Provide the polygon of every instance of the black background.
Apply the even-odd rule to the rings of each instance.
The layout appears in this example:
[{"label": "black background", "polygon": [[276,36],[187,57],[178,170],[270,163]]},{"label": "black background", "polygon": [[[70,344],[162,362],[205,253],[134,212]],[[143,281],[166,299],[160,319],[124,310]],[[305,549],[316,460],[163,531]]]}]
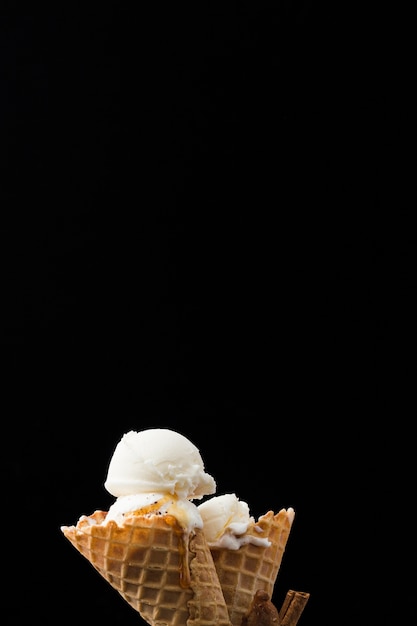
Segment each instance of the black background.
[{"label": "black background", "polygon": [[82,6],[1,10],[2,336],[2,409],[4,429],[3,520],[10,543],[6,569],[5,624],[22,625],[36,618],[47,624],[56,622],[138,624],[142,620],[64,539],[59,528],[113,502],[102,486],[113,449],[124,431],[166,426],[182,432],[197,445],[220,493],[233,492],[248,503],[254,516],[292,505],[297,513],[273,597],[279,607],[288,588],[312,593],[300,624],[392,624],[404,610],[406,624],[416,619],[409,564],[414,562],[408,498],[414,483],[411,427],[415,413],[415,275],[416,239],[415,196],[410,195],[411,163],[405,151],[412,138],[406,36],[400,38],[407,18],[291,0],[274,3],[193,3],[132,10],[107,1],[96,8]]}]

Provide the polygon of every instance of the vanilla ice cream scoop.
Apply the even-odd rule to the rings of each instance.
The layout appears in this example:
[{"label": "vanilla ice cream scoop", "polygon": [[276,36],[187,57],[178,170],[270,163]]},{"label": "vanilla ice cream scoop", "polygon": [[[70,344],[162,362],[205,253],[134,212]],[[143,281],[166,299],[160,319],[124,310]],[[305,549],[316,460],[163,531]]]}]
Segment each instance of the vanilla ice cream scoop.
[{"label": "vanilla ice cream scoop", "polygon": [[251,521],[254,521],[249,512],[249,508],[247,503],[239,500],[235,494],[226,494],[211,498],[198,506],[199,511],[204,523],[204,530],[207,540],[211,543],[218,541],[227,529],[233,532],[237,535],[241,535],[245,533]]},{"label": "vanilla ice cream scoop", "polygon": [[158,428],[144,430],[139,432],[131,431],[125,434],[117,445],[110,462],[107,476],[104,486],[109,493],[116,497],[129,496],[146,493],[169,494],[181,499],[200,499],[205,495],[213,494],[216,489],[216,484],[213,478],[204,471],[204,463],[197,447],[189,440],[179,433],[168,429]]},{"label": "vanilla ice cream scoop", "polygon": [[[260,530],[257,526],[254,519],[250,514],[249,508],[247,503],[238,499],[235,494],[225,494],[208,499],[197,507],[203,521],[203,528],[208,543],[210,547],[217,547],[235,550],[248,543],[268,547],[270,544],[269,540],[264,537],[257,536],[257,531],[261,534]],[[250,529],[251,532],[246,532]]]}]

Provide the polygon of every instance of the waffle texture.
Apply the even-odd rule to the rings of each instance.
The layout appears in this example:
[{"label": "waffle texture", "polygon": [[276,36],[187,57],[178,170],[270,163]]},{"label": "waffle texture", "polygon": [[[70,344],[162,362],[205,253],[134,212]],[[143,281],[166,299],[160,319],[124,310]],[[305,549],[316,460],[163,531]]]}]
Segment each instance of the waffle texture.
[{"label": "waffle texture", "polygon": [[258,538],[267,538],[270,542],[269,548],[248,543],[235,550],[211,547],[211,552],[227,606],[232,626],[242,626],[242,620],[249,611],[256,592],[263,589],[271,598],[292,524],[292,517],[288,514],[286,509],[281,509],[276,515],[272,510],[262,516],[249,528],[248,532]]},{"label": "waffle texture", "polygon": [[185,543],[183,530],[174,517],[169,515],[139,516],[132,515],[126,518],[123,527],[112,521],[104,525],[106,512],[96,511],[91,515],[81,517],[76,526],[64,526],[61,531],[69,541],[151,626],[230,626],[230,619],[211,553],[202,530],[197,529],[190,537],[189,542]]}]

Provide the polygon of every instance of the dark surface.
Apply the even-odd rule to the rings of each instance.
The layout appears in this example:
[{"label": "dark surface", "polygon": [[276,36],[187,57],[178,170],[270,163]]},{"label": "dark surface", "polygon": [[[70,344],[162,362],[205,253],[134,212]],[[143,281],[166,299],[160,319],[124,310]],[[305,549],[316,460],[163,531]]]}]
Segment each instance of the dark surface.
[{"label": "dark surface", "polygon": [[297,513],[273,598],[279,608],[288,588],[312,593],[299,625],[398,624],[399,605],[409,625],[416,617],[407,565],[412,559],[407,507],[413,455],[409,428],[415,416],[415,289],[416,233],[415,196],[408,196],[411,168],[403,149],[411,131],[405,70],[406,40],[397,48],[388,36],[381,45],[378,28],[369,19],[306,2],[245,3],[234,8],[202,4],[131,16],[107,2],[97,12],[71,9],[2,11],[1,125],[2,273],[1,339],[3,424],[7,427],[3,501],[17,508],[20,520],[7,535],[18,540],[6,578],[6,624],[22,625],[38,618],[45,624],[60,622],[138,624],[141,620],[60,534],[60,527],[113,502],[103,485],[109,459],[120,436],[128,430],[162,426],[179,430],[197,445],[220,493],[233,492],[248,502],[254,516],[293,505]]}]

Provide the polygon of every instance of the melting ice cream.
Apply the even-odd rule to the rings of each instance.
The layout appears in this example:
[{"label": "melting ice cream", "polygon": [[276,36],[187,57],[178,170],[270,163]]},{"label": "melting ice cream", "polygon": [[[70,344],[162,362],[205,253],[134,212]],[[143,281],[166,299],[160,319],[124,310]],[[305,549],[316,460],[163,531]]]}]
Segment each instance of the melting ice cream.
[{"label": "melting ice cream", "polygon": [[[203,528],[208,543],[211,548],[224,548],[235,550],[248,543],[266,547],[270,546],[270,541],[264,537],[256,536],[256,530],[261,535],[262,531],[256,524],[254,518],[250,514],[248,503],[240,500],[235,494],[225,494],[219,496],[213,497],[207,500],[198,506],[198,509],[203,521]],[[287,512],[292,521],[294,514],[294,510],[289,508]],[[251,533],[246,532],[251,528]]]}]

